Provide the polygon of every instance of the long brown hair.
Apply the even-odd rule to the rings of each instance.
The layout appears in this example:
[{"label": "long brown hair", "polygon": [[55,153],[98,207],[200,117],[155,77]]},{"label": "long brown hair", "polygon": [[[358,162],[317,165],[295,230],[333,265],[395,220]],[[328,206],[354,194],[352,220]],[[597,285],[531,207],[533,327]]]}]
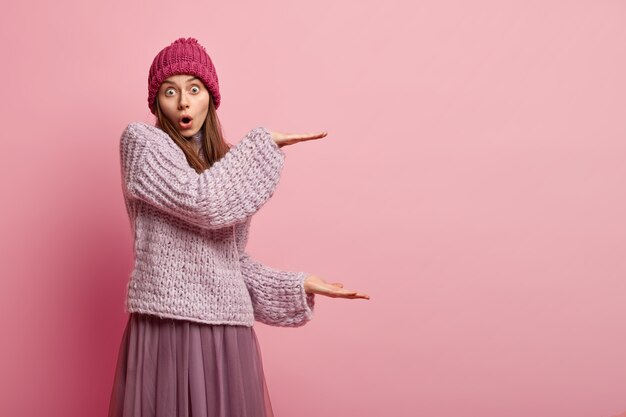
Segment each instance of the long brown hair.
[{"label": "long brown hair", "polygon": [[160,107],[158,96],[156,98],[156,115],[157,119],[156,126],[167,133],[182,150],[184,153],[190,166],[200,173],[209,168],[226,154],[233,145],[225,141],[212,97],[209,95],[209,104],[207,116],[203,124],[204,131],[201,150],[207,162],[201,159],[196,153],[189,140],[185,139],[176,129],[165,116]]}]

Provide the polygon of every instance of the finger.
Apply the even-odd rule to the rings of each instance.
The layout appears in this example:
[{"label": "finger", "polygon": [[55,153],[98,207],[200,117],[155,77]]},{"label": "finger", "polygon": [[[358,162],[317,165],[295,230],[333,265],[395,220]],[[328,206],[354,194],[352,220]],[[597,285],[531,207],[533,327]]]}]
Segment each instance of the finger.
[{"label": "finger", "polygon": [[287,139],[304,140],[318,139],[327,136],[327,132],[323,131],[325,132],[310,133],[304,134],[296,134],[298,133],[290,134],[286,135]]},{"label": "finger", "polygon": [[299,134],[299,136],[304,137],[322,137],[327,135],[329,133],[326,131],[320,131],[318,132],[312,132]]},{"label": "finger", "polygon": [[370,299],[369,295],[363,294],[358,294],[360,293],[354,294],[333,293],[319,293],[322,295],[328,296],[334,298],[358,299],[365,299],[369,300]]},{"label": "finger", "polygon": [[358,294],[353,294],[347,295],[344,297],[342,298],[347,298],[354,299],[358,298],[367,299],[369,300],[370,299],[369,295],[364,294],[360,293],[356,293]]},{"label": "finger", "polygon": [[356,296],[357,292],[356,291],[352,291],[340,289],[336,287],[328,287],[330,288],[325,288],[322,290],[323,294],[332,297],[343,297]]},{"label": "finger", "polygon": [[336,291],[336,294],[341,297],[348,298],[359,298],[370,299],[369,295],[355,291],[345,290],[339,290],[341,291]]}]

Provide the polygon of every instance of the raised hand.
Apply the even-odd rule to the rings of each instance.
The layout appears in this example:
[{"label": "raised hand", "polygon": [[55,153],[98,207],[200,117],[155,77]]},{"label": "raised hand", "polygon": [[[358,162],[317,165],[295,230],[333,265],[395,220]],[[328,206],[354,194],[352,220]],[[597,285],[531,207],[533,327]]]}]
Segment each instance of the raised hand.
[{"label": "raised hand", "polygon": [[305,291],[308,293],[313,293],[336,298],[359,298],[370,299],[369,295],[355,291],[346,289],[343,288],[343,284],[338,282],[332,283],[328,283],[318,276],[310,275],[305,279],[304,283]]},{"label": "raised hand", "polygon": [[316,139],[320,139],[328,135],[326,131],[315,133],[297,134],[299,133],[286,133],[270,131],[272,138],[279,147],[294,144],[303,141],[313,140]]}]

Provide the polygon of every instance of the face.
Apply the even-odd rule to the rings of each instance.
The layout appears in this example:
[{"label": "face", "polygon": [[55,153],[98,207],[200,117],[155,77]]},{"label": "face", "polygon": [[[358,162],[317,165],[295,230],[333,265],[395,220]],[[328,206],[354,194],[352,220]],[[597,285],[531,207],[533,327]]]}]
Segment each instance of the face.
[{"label": "face", "polygon": [[[184,137],[189,137],[200,131],[208,113],[209,100],[210,94],[201,80],[193,75],[185,74],[172,75],[164,81],[161,85],[157,95],[161,109],[167,119],[171,122]],[[185,116],[192,119],[188,122],[182,118]]]}]

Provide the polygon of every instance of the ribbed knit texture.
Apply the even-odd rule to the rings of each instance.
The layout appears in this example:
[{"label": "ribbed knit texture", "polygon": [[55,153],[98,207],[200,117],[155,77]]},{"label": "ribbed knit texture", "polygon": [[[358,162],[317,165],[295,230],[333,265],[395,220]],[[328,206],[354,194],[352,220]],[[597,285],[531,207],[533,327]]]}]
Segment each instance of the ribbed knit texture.
[{"label": "ribbed knit texture", "polygon": [[278,184],[285,157],[284,153],[272,139],[268,130],[262,127],[252,129],[217,162],[199,175],[188,163],[183,152],[164,131],[154,126],[139,122],[131,122],[123,132],[120,141],[120,153],[123,194],[134,238],[134,266],[128,283],[125,307],[127,312],[139,312],[206,323],[252,326],[255,320],[274,326],[299,327],[313,318],[315,294],[306,294],[303,281],[309,274],[305,272],[282,271],[263,264],[251,258],[245,249],[252,217],[272,196]]}]

